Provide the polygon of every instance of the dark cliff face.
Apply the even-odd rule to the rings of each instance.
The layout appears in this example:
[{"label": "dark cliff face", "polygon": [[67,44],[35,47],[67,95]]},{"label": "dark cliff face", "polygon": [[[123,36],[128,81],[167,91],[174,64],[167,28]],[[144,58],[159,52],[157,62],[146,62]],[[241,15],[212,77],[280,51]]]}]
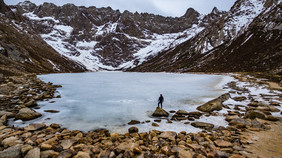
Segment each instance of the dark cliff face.
[{"label": "dark cliff face", "polygon": [[[251,14],[248,10],[242,11],[242,5],[251,5],[248,0],[244,1],[237,1],[231,9],[230,11],[219,16],[213,12],[204,18],[202,26],[207,26],[204,30],[193,38],[169,50],[159,53],[159,55],[152,59],[133,69],[133,71],[161,71],[184,72],[198,71],[205,72],[263,72],[275,74],[281,74],[282,68],[281,61],[282,57],[281,50],[281,35],[282,31],[281,24],[281,3],[279,4],[275,1],[265,1],[262,13],[251,21],[246,29],[244,25],[240,30],[235,30],[236,27],[231,27],[232,21],[237,19],[245,14]],[[207,43],[212,49],[206,49]],[[211,19],[216,19],[213,21],[208,21]],[[232,28],[229,31],[228,28]]]},{"label": "dark cliff face", "polygon": [[68,59],[67,59],[59,54],[44,41],[33,29],[29,28],[28,23],[22,16],[18,14],[11,11],[11,9],[4,4],[3,1],[0,1],[1,5],[0,26],[0,73],[7,75],[18,75],[26,73],[42,73],[65,72],[81,72],[86,70],[83,66]]}]

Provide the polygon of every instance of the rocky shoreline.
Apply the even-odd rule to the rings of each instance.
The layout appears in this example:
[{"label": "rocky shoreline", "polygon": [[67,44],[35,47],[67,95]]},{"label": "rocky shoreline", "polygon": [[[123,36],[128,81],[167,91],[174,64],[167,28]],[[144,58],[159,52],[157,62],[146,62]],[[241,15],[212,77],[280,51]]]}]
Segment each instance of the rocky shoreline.
[{"label": "rocky shoreline", "polygon": [[[225,94],[198,107],[196,112],[188,112],[183,110],[171,111],[173,115],[170,119],[166,119],[168,124],[174,121],[182,121],[185,123],[192,119],[195,120],[202,116],[218,115],[217,111],[223,109],[227,111],[224,115],[226,119],[229,123],[229,127],[220,127],[214,128],[213,124],[195,121],[191,123],[194,127],[203,128],[202,132],[195,133],[164,131],[153,130],[149,132],[139,133],[137,127],[131,126],[126,134],[111,133],[107,130],[102,130],[90,131],[86,133],[76,130],[72,131],[63,128],[57,124],[47,125],[43,123],[34,123],[24,127],[15,127],[6,125],[8,119],[30,120],[41,116],[41,114],[32,109],[38,108],[37,100],[47,100],[56,97],[61,97],[56,92],[56,88],[61,86],[50,83],[45,83],[32,74],[21,76],[6,77],[0,76],[0,137],[0,157],[78,157],[114,157],[181,157],[179,158],[229,157],[236,158],[261,156],[248,150],[247,146],[255,143],[252,137],[246,136],[246,133],[265,131],[269,131],[274,124],[281,129],[281,114],[279,109],[281,101],[281,93],[271,90],[271,93],[261,94],[257,97],[250,93],[249,87],[254,86],[263,85],[269,88],[266,81],[257,79],[246,75],[242,76],[235,76],[238,80],[249,84],[239,85],[235,82],[230,82],[226,88],[230,89],[229,93]],[[272,113],[280,113],[279,117],[273,116]],[[152,125],[158,126],[158,118]],[[161,110],[162,117],[168,114]],[[235,101],[230,103],[230,100]]]}]

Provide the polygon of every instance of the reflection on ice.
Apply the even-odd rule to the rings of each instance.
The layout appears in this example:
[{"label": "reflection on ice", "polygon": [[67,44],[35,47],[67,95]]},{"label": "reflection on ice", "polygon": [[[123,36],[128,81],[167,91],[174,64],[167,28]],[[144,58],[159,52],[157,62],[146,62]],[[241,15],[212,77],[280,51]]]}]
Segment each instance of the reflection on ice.
[{"label": "reflection on ice", "polygon": [[[219,96],[225,92],[217,86],[223,81],[227,83],[229,76],[212,75],[190,74],[156,73],[135,73],[113,72],[99,72],[95,73],[59,74],[40,75],[39,78],[47,82],[52,82],[55,84],[61,84],[63,87],[58,90],[62,98],[54,99],[55,103],[41,102],[39,112],[44,115],[35,122],[58,123],[67,128],[72,129],[76,129],[86,131],[101,128],[106,128],[113,132],[126,132],[129,127],[127,124],[130,120],[137,120],[142,121],[149,120],[152,122],[138,125],[137,126],[141,132],[153,129],[162,130],[170,130],[179,132],[184,130],[190,132],[196,132],[200,130],[189,125],[185,125],[184,122],[175,122],[167,125],[166,120],[162,120],[159,127],[152,127],[153,118],[151,116],[157,105],[157,99],[161,93],[164,97],[164,102],[163,106],[166,111],[183,109],[189,112],[195,111],[197,106],[204,102]],[[222,118],[218,117],[211,117],[205,118],[204,116],[199,119],[206,122],[217,123],[219,125],[226,125]],[[58,113],[45,113],[44,110],[56,110],[61,111]],[[52,118],[47,121],[46,118]]]}]

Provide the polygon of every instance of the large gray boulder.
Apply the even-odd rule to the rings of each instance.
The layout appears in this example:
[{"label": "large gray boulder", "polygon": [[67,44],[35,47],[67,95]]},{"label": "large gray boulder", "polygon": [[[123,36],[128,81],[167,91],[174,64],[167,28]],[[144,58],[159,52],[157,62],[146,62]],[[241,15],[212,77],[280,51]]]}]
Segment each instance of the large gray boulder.
[{"label": "large gray boulder", "polygon": [[18,119],[22,119],[20,120],[26,121],[34,119],[42,116],[41,114],[29,108],[21,108],[23,109],[19,109],[21,110],[17,113],[15,118]]},{"label": "large gray boulder", "polygon": [[162,109],[163,108],[157,107],[153,114],[152,115],[152,116],[159,117],[168,117],[169,115],[169,113]]},{"label": "large gray boulder", "polygon": [[226,93],[222,95],[217,98],[210,101],[198,107],[197,106],[197,110],[205,112],[211,112],[216,110],[218,111],[222,109],[223,105],[222,103],[227,100],[231,97],[229,93]]}]

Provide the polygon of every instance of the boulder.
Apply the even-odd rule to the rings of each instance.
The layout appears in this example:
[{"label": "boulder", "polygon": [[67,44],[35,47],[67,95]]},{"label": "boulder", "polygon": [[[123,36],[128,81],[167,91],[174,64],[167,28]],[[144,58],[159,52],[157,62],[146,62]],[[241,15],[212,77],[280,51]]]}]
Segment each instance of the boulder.
[{"label": "boulder", "polygon": [[190,124],[195,127],[204,129],[208,130],[213,128],[215,126],[213,124],[201,122],[194,122]]},{"label": "boulder", "polygon": [[54,157],[58,157],[59,153],[54,151],[55,150],[45,150],[47,151],[42,151],[40,154],[40,158],[45,158]]},{"label": "boulder", "polygon": [[223,105],[222,103],[228,99],[230,98],[230,94],[228,93],[222,95],[221,96],[206,103],[198,107],[197,106],[197,110],[205,112],[211,112],[216,110],[218,111],[222,109]]},{"label": "boulder", "polygon": [[15,114],[11,112],[4,111],[0,111],[0,117],[3,117],[1,116],[6,115],[8,118],[15,117]]},{"label": "boulder", "polygon": [[64,150],[69,148],[77,141],[73,139],[65,139],[67,140],[62,140],[61,146],[62,146]]},{"label": "boulder", "polygon": [[244,118],[248,118],[253,119],[257,118],[264,119],[266,118],[265,114],[263,112],[256,110],[250,110],[252,111],[247,111],[245,114]]},{"label": "boulder", "polygon": [[10,137],[9,137],[3,140],[2,143],[2,144],[5,148],[13,146],[17,144],[22,144],[23,142],[16,137],[14,136]]},{"label": "boulder", "polygon": [[130,127],[128,130],[129,133],[138,133],[138,131],[139,131],[137,127]]},{"label": "boulder", "polygon": [[138,144],[131,142],[123,142],[121,143],[116,147],[116,151],[119,153],[126,151],[133,151],[134,148],[136,148],[134,147],[139,148]]},{"label": "boulder", "polygon": [[23,128],[27,131],[34,131],[42,129],[46,127],[46,124],[42,123],[31,123],[31,124]]},{"label": "boulder", "polygon": [[34,119],[42,116],[41,114],[29,108],[21,108],[23,109],[19,109],[21,110],[17,113],[15,118],[18,119],[22,119],[20,120],[26,121]]},{"label": "boulder", "polygon": [[251,126],[251,124],[252,126],[251,121],[243,119],[244,118],[234,118],[236,119],[232,119],[229,123],[229,125],[233,125],[238,126],[236,125],[243,126]]},{"label": "boulder", "polygon": [[217,146],[223,148],[233,147],[233,144],[229,142],[223,140],[217,139],[219,140],[215,140],[214,142],[216,145]]},{"label": "boulder", "polygon": [[78,154],[73,157],[75,158],[91,158],[89,153],[87,152],[78,151],[80,152],[76,153]]},{"label": "boulder", "polygon": [[0,151],[0,158],[19,158],[23,157],[21,155],[21,149],[22,145],[20,144],[13,146],[6,149],[7,150]]},{"label": "boulder", "polygon": [[53,113],[59,113],[61,111],[53,110],[44,110],[44,112]]},{"label": "boulder", "polygon": [[162,133],[157,137],[167,139],[171,141],[174,141],[177,135],[177,133],[172,131],[166,131]]},{"label": "boulder", "polygon": [[163,108],[157,107],[153,114],[152,115],[152,116],[159,117],[168,117],[169,115],[169,113],[162,109]]},{"label": "boulder", "polygon": [[127,124],[130,125],[140,124],[140,121],[136,120],[132,120]]},{"label": "boulder", "polygon": [[176,113],[176,114],[181,115],[188,115],[189,113],[187,111],[183,110],[178,110]]},{"label": "boulder", "polygon": [[38,106],[37,102],[33,99],[30,100],[30,101],[24,104],[26,107],[31,107]]},{"label": "boulder", "polygon": [[3,115],[0,119],[0,126],[5,125],[6,125],[7,121],[7,115]]},{"label": "boulder", "polygon": [[36,147],[36,148],[30,150],[24,158],[40,158],[40,148]]}]

